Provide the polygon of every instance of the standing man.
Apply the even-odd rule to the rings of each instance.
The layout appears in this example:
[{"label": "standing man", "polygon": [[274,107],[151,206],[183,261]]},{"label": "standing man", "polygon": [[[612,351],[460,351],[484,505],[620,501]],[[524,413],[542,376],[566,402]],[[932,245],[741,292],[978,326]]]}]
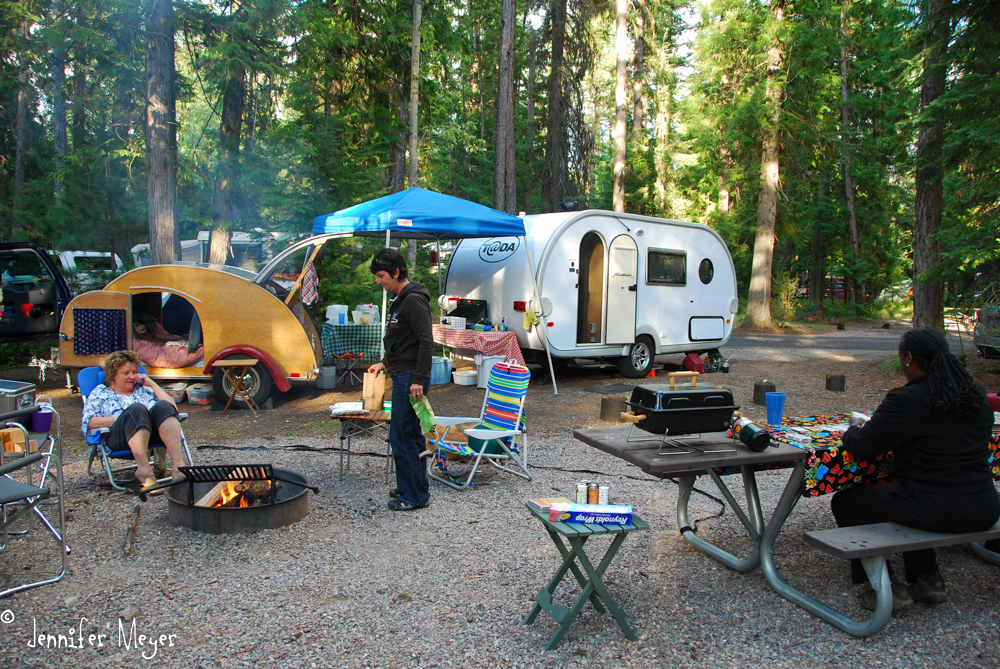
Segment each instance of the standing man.
[{"label": "standing man", "polygon": [[390,438],[396,469],[396,488],[389,491],[389,509],[397,511],[413,510],[429,505],[429,485],[424,458],[417,457],[426,447],[419,420],[410,402],[410,397],[419,400],[426,394],[430,378],[434,345],[429,304],[430,294],[423,284],[409,281],[405,257],[395,249],[385,248],[376,253],[370,266],[376,282],[395,297],[389,304],[383,343],[385,352],[383,360],[369,367],[368,373],[387,372],[392,380],[392,412],[390,424]]}]

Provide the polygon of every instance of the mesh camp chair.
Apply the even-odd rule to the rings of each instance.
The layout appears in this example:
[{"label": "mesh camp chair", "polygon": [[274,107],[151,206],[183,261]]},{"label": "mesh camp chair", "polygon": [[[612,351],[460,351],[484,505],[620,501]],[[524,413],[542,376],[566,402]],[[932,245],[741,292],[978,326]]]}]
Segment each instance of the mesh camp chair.
[{"label": "mesh camp chair", "polygon": [[[0,598],[28,589],[56,582],[62,579],[67,569],[67,556],[70,552],[65,540],[64,493],[60,457],[51,451],[25,455],[0,466],[0,526],[3,536],[3,543],[0,547],[0,552],[7,548],[8,534],[15,534],[10,529],[19,519],[34,512],[48,528],[60,547],[62,567],[60,573],[52,577],[15,586],[0,591]],[[47,460],[38,485],[34,485],[29,475],[26,483],[14,479],[11,475],[20,470],[26,470],[43,459]],[[58,530],[42,515],[38,507],[46,501],[54,501],[58,508]],[[45,484],[50,477],[55,488]],[[24,534],[23,529],[16,534]]]},{"label": "mesh camp chair", "polygon": [[[87,470],[90,475],[105,473],[110,483],[115,489],[125,491],[125,485],[115,479],[115,475],[125,472],[133,472],[137,466],[134,461],[134,456],[129,448],[113,452],[105,440],[111,428],[101,428],[93,430],[85,430],[84,434],[88,444],[91,448],[88,460]],[[101,367],[91,367],[80,370],[77,382],[85,406],[88,397],[95,387],[106,378]],[[165,457],[166,449],[163,444],[149,444],[148,452],[151,457],[151,464],[155,464],[162,474],[165,470]],[[181,444],[183,453],[189,465],[193,464],[184,433],[181,429]],[[92,465],[99,458],[102,464],[102,468],[92,472]],[[187,417],[187,413],[179,413],[179,419],[182,423]],[[111,460],[131,463],[112,466]],[[164,482],[171,479],[167,478],[157,478],[157,482]],[[141,366],[138,372],[145,373],[145,369]],[[174,468],[184,463],[173,463]]]},{"label": "mesh camp chair", "polygon": [[[532,478],[527,467],[527,435],[524,414],[524,404],[530,378],[529,369],[515,364],[500,363],[493,366],[489,376],[480,418],[456,417],[436,417],[435,438],[430,442],[435,448],[434,461],[427,476],[456,489],[462,489],[473,484],[473,478],[480,464],[484,459],[496,468],[528,480]],[[468,473],[456,474],[448,470],[447,453],[474,459]],[[476,422],[473,428],[458,428],[468,439],[468,443],[446,440],[448,427]]]}]

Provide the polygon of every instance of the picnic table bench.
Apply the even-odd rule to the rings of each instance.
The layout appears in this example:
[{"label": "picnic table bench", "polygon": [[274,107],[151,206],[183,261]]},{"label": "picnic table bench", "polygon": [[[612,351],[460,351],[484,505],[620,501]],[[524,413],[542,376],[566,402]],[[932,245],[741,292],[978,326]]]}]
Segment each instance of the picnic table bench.
[{"label": "picnic table bench", "polygon": [[[857,626],[858,636],[870,636],[882,630],[891,618],[892,594],[884,556],[893,553],[969,543],[978,557],[1000,567],[1000,554],[988,550],[980,542],[1000,538],[1000,522],[985,531],[965,533],[939,533],[916,529],[889,522],[807,532],[803,535],[805,543],[841,559],[860,559],[877,594],[876,610],[869,622]],[[782,583],[780,594],[811,613],[831,622],[831,616],[843,617],[816,600]]]}]

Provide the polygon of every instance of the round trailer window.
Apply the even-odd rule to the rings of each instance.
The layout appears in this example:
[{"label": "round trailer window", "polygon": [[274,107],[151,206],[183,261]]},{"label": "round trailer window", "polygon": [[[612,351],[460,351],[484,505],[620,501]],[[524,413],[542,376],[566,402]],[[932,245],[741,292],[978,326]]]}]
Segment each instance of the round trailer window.
[{"label": "round trailer window", "polygon": [[714,267],[712,261],[706,258],[702,260],[699,266],[699,278],[703,284],[709,284],[712,280],[714,276]]}]

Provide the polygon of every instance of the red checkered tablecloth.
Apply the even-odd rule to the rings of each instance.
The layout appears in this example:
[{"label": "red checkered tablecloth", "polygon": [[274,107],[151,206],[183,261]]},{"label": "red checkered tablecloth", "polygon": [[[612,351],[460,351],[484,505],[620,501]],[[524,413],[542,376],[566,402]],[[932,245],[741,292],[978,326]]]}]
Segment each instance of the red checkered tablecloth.
[{"label": "red checkered tablecloth", "polygon": [[517,341],[515,333],[511,332],[484,332],[469,330],[453,330],[433,325],[433,337],[435,342],[448,346],[475,350],[485,355],[504,356],[506,361],[513,361],[520,365],[525,365],[525,361]]}]

